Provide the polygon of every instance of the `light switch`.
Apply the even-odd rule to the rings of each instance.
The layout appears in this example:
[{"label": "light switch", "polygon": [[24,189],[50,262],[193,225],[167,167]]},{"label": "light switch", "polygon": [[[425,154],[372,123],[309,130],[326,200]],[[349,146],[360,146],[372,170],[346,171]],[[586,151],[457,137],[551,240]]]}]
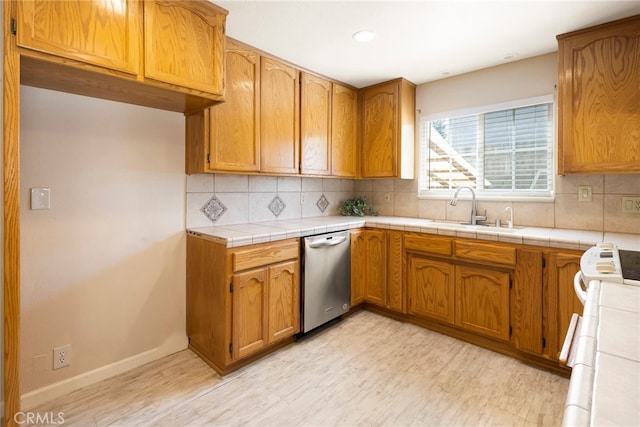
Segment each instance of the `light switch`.
[{"label": "light switch", "polygon": [[50,188],[31,188],[31,210],[43,210],[50,209]]}]

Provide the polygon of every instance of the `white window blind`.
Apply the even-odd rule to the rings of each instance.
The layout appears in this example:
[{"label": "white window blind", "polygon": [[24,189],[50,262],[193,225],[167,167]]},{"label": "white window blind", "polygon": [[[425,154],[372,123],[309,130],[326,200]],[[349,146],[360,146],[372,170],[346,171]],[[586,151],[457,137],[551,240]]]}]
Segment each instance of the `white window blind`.
[{"label": "white window blind", "polygon": [[553,102],[544,103],[462,116],[422,121],[420,171],[420,195],[447,195],[457,188],[464,185],[474,188],[479,196],[492,197],[553,197]]}]

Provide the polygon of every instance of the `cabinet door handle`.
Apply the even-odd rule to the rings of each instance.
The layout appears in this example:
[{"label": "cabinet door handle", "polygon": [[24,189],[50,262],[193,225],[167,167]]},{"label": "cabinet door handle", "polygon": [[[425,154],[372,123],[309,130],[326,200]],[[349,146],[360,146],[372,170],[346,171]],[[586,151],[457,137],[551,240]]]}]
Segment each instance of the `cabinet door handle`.
[{"label": "cabinet door handle", "polygon": [[582,304],[584,305],[586,300],[586,286],[583,286],[584,280],[583,282],[583,277],[581,271],[578,271],[574,277],[574,290],[576,294],[576,295]]}]

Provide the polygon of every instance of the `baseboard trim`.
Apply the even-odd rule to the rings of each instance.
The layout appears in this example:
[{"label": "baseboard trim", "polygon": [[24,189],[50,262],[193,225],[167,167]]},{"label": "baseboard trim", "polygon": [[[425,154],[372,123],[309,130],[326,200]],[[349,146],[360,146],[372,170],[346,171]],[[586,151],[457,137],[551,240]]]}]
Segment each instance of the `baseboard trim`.
[{"label": "baseboard trim", "polygon": [[130,370],[174,353],[187,349],[188,345],[188,341],[186,335],[182,336],[177,336],[158,347],[112,363],[44,387],[26,393],[21,396],[21,409],[26,410],[34,408],[46,402],[76,390]]}]

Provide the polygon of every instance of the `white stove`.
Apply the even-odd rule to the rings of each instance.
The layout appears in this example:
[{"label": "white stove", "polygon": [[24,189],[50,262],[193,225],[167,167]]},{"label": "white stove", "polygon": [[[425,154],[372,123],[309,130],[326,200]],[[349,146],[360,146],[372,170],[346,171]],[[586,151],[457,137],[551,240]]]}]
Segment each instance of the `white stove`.
[{"label": "white stove", "polygon": [[640,252],[636,251],[620,250],[614,243],[602,242],[588,249],[582,256],[580,262],[580,270],[574,279],[574,288],[578,297],[583,303],[586,296],[586,289],[592,280],[597,280],[636,286],[640,286]]}]

